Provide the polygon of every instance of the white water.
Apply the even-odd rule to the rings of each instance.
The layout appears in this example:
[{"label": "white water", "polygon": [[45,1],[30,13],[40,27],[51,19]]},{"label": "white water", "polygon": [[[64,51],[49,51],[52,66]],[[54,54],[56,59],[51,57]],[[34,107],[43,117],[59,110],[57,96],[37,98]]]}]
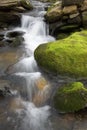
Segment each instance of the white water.
[{"label": "white water", "polygon": [[[20,129],[21,130],[50,130],[49,121],[48,119],[50,115],[50,107],[45,105],[46,106],[40,107],[36,107],[33,101],[34,96],[38,94],[37,93],[44,97],[45,96],[49,94],[49,83],[46,83],[43,89],[44,90],[39,90],[36,85],[36,83],[39,79],[43,78],[42,74],[40,73],[36,62],[34,58],[34,54],[33,54],[35,49],[41,44],[46,43],[50,41],[54,41],[55,39],[49,35],[48,27],[44,21],[43,17],[44,11],[43,4],[39,3],[40,5],[38,9],[36,5],[36,12],[35,10],[34,14],[36,13],[37,14],[38,12],[39,17],[35,16],[37,17],[25,15],[22,16],[21,27],[22,28],[17,28],[14,30],[20,30],[25,32],[24,37],[24,45],[26,52],[32,52],[28,54],[31,56],[29,57],[22,57],[22,58],[18,63],[14,65],[14,67],[16,71],[17,72],[13,74],[21,77],[25,77],[24,78],[26,82],[25,88],[27,92],[29,102],[24,101],[23,106],[24,104],[25,109],[23,110],[25,114],[25,116],[21,124]],[[34,2],[37,6],[39,4],[35,2]],[[41,4],[42,6],[42,11],[41,8]],[[40,11],[38,11],[39,9],[40,7]]]}]

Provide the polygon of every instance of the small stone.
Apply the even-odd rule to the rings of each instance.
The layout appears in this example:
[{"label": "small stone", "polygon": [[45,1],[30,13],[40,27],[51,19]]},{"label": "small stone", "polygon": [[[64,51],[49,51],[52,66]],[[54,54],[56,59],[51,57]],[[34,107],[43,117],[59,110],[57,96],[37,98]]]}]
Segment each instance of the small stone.
[{"label": "small stone", "polygon": [[78,12],[74,14],[72,14],[69,16],[70,18],[71,19],[76,17],[80,14]]}]

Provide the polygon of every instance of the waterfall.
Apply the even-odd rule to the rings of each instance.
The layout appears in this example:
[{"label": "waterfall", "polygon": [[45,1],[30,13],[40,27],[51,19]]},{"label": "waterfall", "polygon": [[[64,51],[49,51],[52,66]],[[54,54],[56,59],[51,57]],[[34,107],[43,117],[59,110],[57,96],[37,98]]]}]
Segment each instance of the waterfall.
[{"label": "waterfall", "polygon": [[[40,72],[36,62],[34,58],[34,51],[39,45],[45,43],[56,40],[51,36],[49,34],[48,27],[44,21],[43,14],[44,14],[44,10],[43,6],[41,11],[41,6],[44,5],[40,3],[39,2],[40,6],[36,6],[38,4],[37,2],[34,2],[35,5],[36,9],[34,13],[33,11],[33,14],[37,13],[40,15],[38,16],[32,16],[25,14],[26,15],[22,15],[21,23],[21,27],[20,28],[16,28],[13,30],[18,30],[25,31],[25,34],[23,35],[24,39],[24,48],[26,52],[30,51],[29,56],[23,56],[18,63],[17,63],[12,67],[16,69],[15,70],[13,75],[16,75],[20,77],[23,77],[25,80],[26,81],[25,88],[27,92],[28,101],[23,101],[23,104],[25,109],[21,111],[25,113],[25,117],[24,117],[20,127],[19,129],[22,130],[50,130],[49,126],[48,119],[50,115],[50,107],[46,105],[45,104],[42,108],[41,104],[39,105],[41,106],[36,107],[37,103],[38,102],[44,104],[43,103],[43,102],[49,94],[50,86],[49,82],[47,82]],[[39,10],[40,8],[40,12]],[[43,101],[40,101],[41,100]]]}]

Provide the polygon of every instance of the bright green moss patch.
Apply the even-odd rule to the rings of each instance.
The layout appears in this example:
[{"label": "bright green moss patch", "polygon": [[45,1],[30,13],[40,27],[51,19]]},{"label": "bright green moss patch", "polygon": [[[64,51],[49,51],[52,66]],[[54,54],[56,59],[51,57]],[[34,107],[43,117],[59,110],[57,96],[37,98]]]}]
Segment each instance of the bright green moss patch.
[{"label": "bright green moss patch", "polygon": [[73,82],[75,83],[71,83],[63,86],[58,89],[54,97],[54,107],[59,110],[65,112],[74,112],[79,110],[85,108],[85,107],[87,103],[87,90],[81,82]]},{"label": "bright green moss patch", "polygon": [[53,73],[67,76],[74,77],[78,78],[87,77],[87,31],[80,31],[82,32],[77,32],[73,34],[67,38],[53,42],[46,44],[40,45],[35,51],[35,58],[37,62],[41,67],[47,71],[53,72]]}]

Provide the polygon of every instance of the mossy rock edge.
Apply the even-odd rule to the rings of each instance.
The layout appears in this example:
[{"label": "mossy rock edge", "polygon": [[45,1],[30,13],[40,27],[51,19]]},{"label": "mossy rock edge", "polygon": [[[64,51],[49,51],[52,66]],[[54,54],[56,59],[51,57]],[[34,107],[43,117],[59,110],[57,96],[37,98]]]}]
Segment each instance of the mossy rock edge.
[{"label": "mossy rock edge", "polygon": [[59,110],[63,112],[74,112],[82,109],[86,107],[87,101],[87,90],[81,82],[73,82],[75,83],[70,83],[63,86],[58,89],[55,95],[53,100],[54,104],[54,107]]},{"label": "mossy rock edge", "polygon": [[87,32],[85,29],[84,31],[78,32],[73,33],[73,34],[68,37],[64,39],[55,41],[56,42],[51,42],[47,44],[43,44],[38,47],[37,48],[35,51],[34,56],[35,54],[35,58],[39,66],[43,68],[45,70],[55,74],[63,76],[67,76],[77,78],[87,78]]}]

